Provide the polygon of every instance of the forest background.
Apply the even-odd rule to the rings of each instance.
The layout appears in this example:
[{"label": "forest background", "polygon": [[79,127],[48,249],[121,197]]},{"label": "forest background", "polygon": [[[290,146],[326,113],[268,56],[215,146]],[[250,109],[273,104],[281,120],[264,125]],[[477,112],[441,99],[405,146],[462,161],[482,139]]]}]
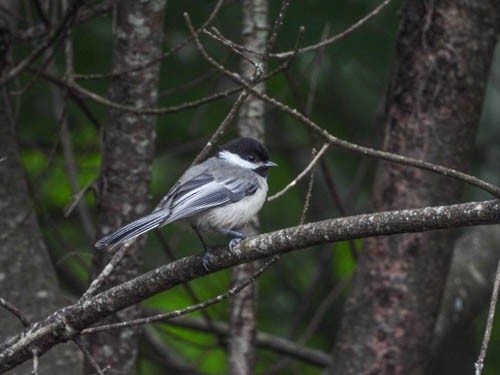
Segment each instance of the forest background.
[{"label": "forest background", "polygon": [[[491,319],[492,334],[483,371],[479,359],[500,248],[500,198],[499,54],[496,47],[500,25],[500,11],[494,1],[320,1],[102,1],[4,1],[0,6],[1,135],[0,302],[0,370],[12,373],[66,373],[155,374],[173,373],[358,374],[472,374],[499,374],[500,326]],[[150,211],[201,151],[214,153],[214,146],[242,134],[264,140],[277,167],[268,175],[270,198],[259,215],[259,234],[310,223],[319,223],[255,240],[234,256],[220,249],[210,275],[201,267],[201,246],[191,230],[172,224],[131,245],[115,268],[92,293],[85,290],[112,257],[111,252],[97,252],[92,245],[98,237]],[[206,308],[179,318],[98,333],[84,332],[88,326],[135,319],[202,303],[249,279],[267,267],[249,286]],[[146,278],[129,289],[106,295],[102,291],[159,267],[162,279]],[[355,215],[435,206],[445,208],[351,218]],[[52,335],[39,333],[63,315],[67,321]],[[25,325],[29,335],[41,334],[29,343],[19,335]]]}]

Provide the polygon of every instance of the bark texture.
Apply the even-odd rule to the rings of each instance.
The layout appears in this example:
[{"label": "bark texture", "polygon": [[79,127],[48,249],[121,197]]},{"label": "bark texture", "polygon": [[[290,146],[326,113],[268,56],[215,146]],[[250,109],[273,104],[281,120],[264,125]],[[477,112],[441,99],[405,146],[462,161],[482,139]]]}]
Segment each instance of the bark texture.
[{"label": "bark texture", "polygon": [[474,333],[471,323],[478,315],[482,311],[486,310],[491,297],[498,260],[500,256],[500,226],[481,226],[465,229],[455,244],[453,257],[446,284],[438,317],[436,322],[431,350],[434,357],[428,373],[433,374],[444,374],[462,375],[474,373],[474,362],[477,358],[477,347],[474,347]]},{"label": "bark texture", "polygon": [[[0,160],[0,221],[0,296],[15,306],[31,321],[36,321],[62,306],[64,302],[50,258],[41,232],[39,228],[17,142],[15,123],[8,94],[8,87],[0,87],[0,143],[1,147]],[[78,374],[81,369],[82,357],[78,350],[70,344],[65,344],[40,361],[39,373],[62,374]],[[0,75],[7,70],[7,57],[11,40],[12,18],[0,11]],[[22,329],[20,321],[1,306],[0,311],[0,337],[3,339],[12,335]],[[30,373],[33,365],[29,362],[11,371],[13,375]],[[2,5],[15,13],[15,1],[7,1]]]},{"label": "bark texture", "polygon": [[[241,375],[247,375],[255,373],[255,347],[257,318],[256,318],[257,284],[252,283],[231,299],[231,305],[229,325],[228,356],[228,370],[230,374]],[[268,22],[268,0],[244,0],[242,6],[242,34],[243,44],[247,49],[257,51],[261,53],[265,51],[269,29]],[[265,102],[254,96],[250,95],[242,105],[239,112],[237,127],[240,136],[249,137],[264,142],[264,136],[265,126],[264,122]],[[245,263],[233,268],[231,278],[232,285],[236,285],[251,277],[255,270],[255,263]],[[241,59],[241,76],[248,80],[255,74],[255,67],[245,59]],[[258,234],[257,221],[241,229],[249,235]],[[260,92],[265,92],[265,81],[254,87]],[[247,58],[256,59],[251,54]]]},{"label": "bark texture", "polygon": [[[239,244],[234,253],[228,252],[225,246],[211,256],[211,273],[240,264],[295,250],[333,242],[375,236],[425,231],[466,226],[489,224],[500,224],[500,200],[488,201],[410,210],[392,211],[327,220],[284,229],[250,238]],[[21,333],[6,340],[0,344],[0,374],[31,358],[31,347],[37,347],[42,355],[55,345],[71,338],[83,329],[122,309],[140,302],[156,294],[209,273],[203,266],[201,253],[177,260],[140,275],[132,280],[116,286],[88,299],[66,307],[60,310]]]},{"label": "bark texture", "polygon": [[[431,2],[407,0],[403,5],[397,46],[396,67],[387,96],[385,150],[440,164],[460,170],[466,170],[478,123],[487,79],[499,27],[499,9],[494,1],[481,2],[441,0]],[[344,319],[333,355],[331,374],[423,374],[429,359],[433,330],[448,269],[453,242],[453,232],[447,231],[367,239],[358,264],[351,293],[346,304]],[[456,202],[462,194],[462,184],[434,174],[394,164],[382,164],[375,183],[375,203],[378,210],[390,210]]]},{"label": "bark texture", "polygon": [[[150,187],[155,135],[155,117],[139,115],[111,109],[109,113],[108,123],[103,132],[102,162],[98,204],[98,238],[150,211]],[[128,71],[136,66],[149,62],[160,56],[163,37],[163,24],[165,1],[158,0],[142,1],[123,0],[117,2],[114,9],[115,39],[113,50],[112,64],[114,72]],[[130,374],[134,371],[138,348],[139,330],[134,328],[92,336],[88,341],[92,355],[101,366],[111,366],[109,372],[113,374]],[[156,105],[159,74],[159,64],[157,63],[147,68],[125,73],[113,78],[109,88],[109,96],[112,101],[136,108],[151,108]],[[130,247],[127,254],[104,284],[105,288],[125,281],[139,274],[142,261],[141,250],[144,246],[144,240],[139,240]],[[112,255],[108,252],[104,251],[95,254],[93,265],[93,276],[100,272]],[[128,320],[138,316],[139,307],[135,306],[115,314],[112,320]],[[89,373],[95,371],[89,367]]]}]

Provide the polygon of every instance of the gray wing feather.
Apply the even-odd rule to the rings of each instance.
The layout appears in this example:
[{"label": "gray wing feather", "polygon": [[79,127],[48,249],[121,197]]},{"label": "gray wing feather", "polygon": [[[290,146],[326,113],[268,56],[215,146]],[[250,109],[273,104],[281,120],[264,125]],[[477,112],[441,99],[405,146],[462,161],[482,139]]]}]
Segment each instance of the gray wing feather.
[{"label": "gray wing feather", "polygon": [[231,178],[221,178],[220,174],[216,177],[207,172],[206,168],[201,169],[202,165],[197,165],[189,173],[184,175],[179,181],[161,201],[154,212],[127,225],[100,240],[94,245],[98,248],[102,248],[127,241],[155,228],[186,218],[209,209],[240,201],[246,196],[254,194],[257,189],[257,182],[249,170],[249,175],[237,177],[230,173]]},{"label": "gray wing feather", "polygon": [[255,194],[256,188],[256,183],[252,181],[236,179],[232,178],[227,180],[218,181],[206,174],[198,179],[205,182],[197,186],[191,184],[190,189],[185,189],[181,185],[178,191],[183,193],[172,195],[172,200],[167,200],[169,210],[170,214],[165,224],[178,220],[189,217],[195,214],[206,210],[238,201],[242,199],[247,195]]},{"label": "gray wing feather", "polygon": [[164,211],[156,211],[127,225],[121,228],[109,235],[99,240],[95,245],[96,248],[103,248],[130,240],[140,235],[161,225],[168,213]]}]

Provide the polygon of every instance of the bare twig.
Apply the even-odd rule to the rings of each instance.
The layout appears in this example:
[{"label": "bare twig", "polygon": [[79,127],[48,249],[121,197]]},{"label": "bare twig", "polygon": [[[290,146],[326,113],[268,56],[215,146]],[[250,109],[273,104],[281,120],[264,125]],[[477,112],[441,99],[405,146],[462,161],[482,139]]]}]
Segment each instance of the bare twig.
[{"label": "bare twig", "polygon": [[[267,350],[289,357],[289,358],[320,367],[326,367],[330,362],[331,355],[319,350],[298,345],[294,342],[278,336],[260,331],[256,333],[256,340],[255,344],[258,348]],[[187,316],[176,318],[163,323],[171,326],[178,327],[210,333],[227,336],[229,328],[227,322],[216,321],[213,327],[208,327],[202,320]]]},{"label": "bare twig", "polygon": [[[122,111],[145,115],[161,115],[179,112],[187,109],[191,109],[231,95],[244,89],[240,87],[236,87],[198,99],[178,105],[162,108],[136,108],[118,103],[110,100],[89,90],[84,88],[76,83],[61,79],[55,76],[43,72],[39,74],[41,76],[50,82],[61,87],[69,89],[73,96],[77,98],[83,97],[91,100],[99,104],[104,105],[110,108],[117,109]],[[270,78],[269,76],[261,78],[264,79]]]},{"label": "bare twig", "polygon": [[[264,53],[262,59],[265,62],[268,58],[273,48],[276,43],[277,36],[280,28],[281,28],[287,10],[290,4],[290,0],[283,0],[278,16],[275,21],[269,37],[267,41]],[[295,55],[294,48],[290,56]]]},{"label": "bare twig", "polygon": [[323,318],[332,304],[336,301],[342,292],[346,289],[349,284],[351,280],[352,276],[348,276],[335,285],[315,310],[312,318],[306,328],[302,336],[299,338],[298,343],[302,344],[307,342],[312,336],[317,329]]},{"label": "bare twig", "polygon": [[[138,71],[145,69],[161,61],[174,54],[186,46],[194,39],[190,36],[168,51],[164,53],[159,57],[151,60],[142,64],[138,64],[131,68],[126,69],[119,71],[110,73],[98,74],[93,74],[81,75],[75,74],[74,78],[77,80],[92,80],[99,79],[112,78],[117,77],[121,75]],[[198,34],[208,26],[215,18],[224,2],[224,0],[218,0],[216,4],[206,20],[197,30],[196,28],[196,34]]]},{"label": "bare twig", "polygon": [[278,198],[286,193],[290,189],[296,185],[316,164],[323,154],[325,153],[329,146],[329,144],[325,143],[320,150],[314,157],[304,170],[292,181],[288,184],[279,192],[269,197],[267,200],[271,201]]},{"label": "bare twig", "polygon": [[83,198],[89,190],[95,190],[96,188],[96,180],[92,180],[84,187],[73,196],[72,200],[64,210],[64,216],[67,218]]},{"label": "bare twig", "polygon": [[[306,216],[310,206],[310,202],[312,195],[312,191],[314,182],[315,166],[316,165],[314,165],[311,170],[308,186],[304,203],[303,208],[300,219],[299,224],[304,224]],[[313,159],[316,155],[316,150],[317,149],[313,148],[312,153]]]},{"label": "bare twig", "polygon": [[111,324],[88,328],[81,331],[82,335],[95,333],[105,331],[148,324],[166,320],[200,310],[204,309],[227,299],[238,293],[247,286],[252,283],[273,264],[278,260],[274,257],[267,262],[260,268],[249,278],[243,282],[231,288],[226,292],[206,301],[181,309],[134,320]]},{"label": "bare twig", "polygon": [[29,320],[19,309],[9,302],[5,300],[6,299],[0,297],[0,306],[4,307],[7,310],[11,313],[18,319],[19,319],[23,326],[26,327],[30,326],[30,324],[31,324]]},{"label": "bare twig", "polygon": [[187,82],[160,92],[158,95],[160,97],[167,97],[175,94],[179,94],[181,92],[194,87],[206,81],[210,81],[210,80],[214,79],[214,74],[216,70],[212,68],[203,73]]},{"label": "bare twig", "polygon": [[[82,4],[82,6],[79,10],[76,18],[74,22],[75,25],[80,24],[89,20],[96,16],[106,13],[112,8],[112,4],[117,0],[101,0],[98,4],[92,5],[86,4]],[[51,32],[52,28],[46,28],[43,24],[39,23],[30,27],[16,30],[14,37],[14,41],[28,41],[42,38]]]},{"label": "bare twig", "polygon": [[2,76],[0,79],[0,86],[4,85],[24,71],[27,68],[39,57],[43,54],[45,50],[64,34],[73,21],[81,4],[85,0],[75,0],[64,16],[62,20],[45,41],[41,43],[24,59],[13,68]]},{"label": "bare twig", "polygon": [[33,1],[36,10],[42,22],[47,28],[50,27],[50,22],[46,15],[44,10],[40,3],[40,0],[36,0],[34,1]]},{"label": "bare twig", "polygon": [[123,257],[126,253],[131,244],[135,242],[135,239],[133,239],[120,246],[107,265],[103,269],[99,275],[93,280],[88,288],[85,292],[80,298],[80,301],[84,301],[94,295],[98,289],[109,275],[112,273]]},{"label": "bare twig", "polygon": [[497,267],[493,290],[491,296],[486,326],[482,342],[479,356],[475,364],[475,375],[481,375],[484,364],[491,335],[493,327],[494,320],[496,307],[500,288],[500,260]]},{"label": "bare twig", "polygon": [[74,337],[73,341],[83,353],[86,359],[92,367],[96,371],[98,375],[104,375],[105,373],[103,369],[101,369],[99,365],[90,352],[84,345],[81,340],[80,337]]},{"label": "bare twig", "polygon": [[[165,239],[160,230],[156,230],[155,233],[163,251],[167,257],[170,262],[176,260],[174,253],[169,244]],[[183,283],[182,286],[191,299],[195,304],[200,304],[201,301],[196,294],[194,290],[189,283]],[[213,320],[208,311],[204,309],[201,312],[202,317],[206,323],[209,327],[213,326]],[[222,347],[223,342],[221,337],[218,337],[219,343]]]},{"label": "bare twig", "polygon": [[[245,100],[248,96],[248,91],[242,91],[228,113],[222,122],[217,129],[212,135],[210,139],[202,150],[198,154],[194,159],[191,165],[197,164],[207,156],[218,142],[221,138],[238,112],[238,111]],[[257,75],[258,70],[256,70]]]},{"label": "bare twig", "polygon": [[33,359],[33,369],[32,374],[35,375],[39,375],[39,370],[38,372],[39,366],[39,357],[38,352],[36,349],[32,349]]},{"label": "bare twig", "polygon": [[[343,31],[337,34],[314,45],[308,46],[300,49],[298,53],[303,53],[313,51],[333,43],[351,33],[363,25],[369,20],[376,16],[381,11],[389,4],[391,0],[384,0],[382,3],[366,15]],[[279,53],[271,54],[271,57],[282,59],[288,57],[293,51],[288,51]]]},{"label": "bare twig", "polygon": [[[236,114],[238,110],[248,96],[250,90],[245,90],[240,95],[237,100],[233,105],[233,107],[219,127],[205,146],[195,158],[192,163],[192,165],[196,164],[208,155],[223,135],[229,124]],[[269,74],[265,77],[267,78],[286,70],[289,66],[295,55],[291,55],[290,58],[279,67]],[[259,83],[263,80],[258,78],[262,73],[257,64],[257,68],[249,82],[255,84]],[[298,50],[305,30],[304,28],[300,28],[296,41],[295,48],[296,52]],[[186,12],[184,16],[193,36],[195,31],[192,25],[188,14]],[[198,36],[194,36],[195,40],[199,42]]]},{"label": "bare twig", "polygon": [[[65,166],[72,193],[84,197],[77,192],[85,192],[86,189],[81,190],[78,183],[76,162],[74,156],[73,148],[71,140],[67,116],[67,108],[66,101],[68,94],[68,90],[64,88],[59,89],[51,85],[51,90],[53,105],[53,110],[58,121],[59,137],[62,146],[65,162]],[[94,226],[87,208],[84,204],[79,204],[81,199],[75,199],[71,209],[78,205],[78,215],[82,224],[86,237],[91,242],[94,238]],[[72,76],[74,73],[73,46],[71,36],[71,30],[68,30],[64,42],[65,50],[66,70],[65,75],[68,80],[72,80]],[[52,73],[56,73],[56,67],[52,59],[46,68]],[[66,11],[68,0],[64,0],[62,3],[63,10]],[[53,52],[55,48],[49,47]]]},{"label": "bare twig", "polygon": [[[320,69],[322,60],[325,52],[325,48],[320,48],[317,52],[314,58],[313,62],[313,66],[311,74],[311,78],[309,84],[309,90],[306,102],[303,109],[304,113],[307,117],[310,117],[312,112],[314,101],[316,97],[317,90],[320,74]],[[330,29],[330,25],[326,24],[323,29],[322,35],[321,39],[322,41],[326,39]]]},{"label": "bare twig", "polygon": [[[305,47],[299,49],[298,53],[304,53],[314,51],[334,43],[355,31],[377,15],[392,1],[390,0],[384,0],[383,2],[363,17],[351,25],[343,31],[334,35],[329,38],[321,40],[319,43]],[[232,42],[230,42],[233,48],[258,56],[263,54]],[[283,59],[289,57],[294,51],[283,51],[285,52],[271,53],[268,55],[273,58]],[[227,40],[221,33],[218,36]]]},{"label": "bare twig", "polygon": [[196,35],[195,37],[196,43],[203,57],[211,64],[229,77],[230,79],[239,84],[256,96],[275,106],[308,126],[318,134],[324,138],[330,143],[351,151],[364,155],[403,165],[415,167],[459,180],[488,192],[494,196],[500,198],[500,188],[478,178],[456,170],[439,165],[405,156],[358,145],[341,139],[334,136],[306,116],[295,109],[289,107],[276,99],[254,89],[249,85],[237,74],[230,71],[213,59],[207,52]]},{"label": "bare twig", "polygon": [[[218,128],[213,134],[205,146],[195,158],[191,165],[197,164],[208,155],[221,138],[239,109],[249,95],[249,90],[242,91],[224,120]],[[264,73],[261,69],[261,64],[255,64],[256,69],[249,81],[249,84],[253,86],[261,82],[260,76]],[[292,54],[288,60],[269,75],[267,76],[269,77],[283,70],[286,70],[291,62],[295,55]],[[299,33],[296,40],[295,49],[297,51],[300,45],[304,33],[304,29],[300,28]],[[186,12],[184,15],[189,28],[193,36],[195,32],[188,14]],[[192,36],[197,40],[199,38]]]}]

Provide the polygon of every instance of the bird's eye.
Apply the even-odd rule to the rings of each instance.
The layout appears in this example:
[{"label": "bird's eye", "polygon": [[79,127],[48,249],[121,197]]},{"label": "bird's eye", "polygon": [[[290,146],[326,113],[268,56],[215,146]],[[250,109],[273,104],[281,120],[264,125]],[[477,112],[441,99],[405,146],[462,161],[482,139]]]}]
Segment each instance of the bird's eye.
[{"label": "bird's eye", "polygon": [[255,155],[251,154],[253,155],[248,155],[247,158],[248,161],[253,162],[257,159],[256,158]]}]

